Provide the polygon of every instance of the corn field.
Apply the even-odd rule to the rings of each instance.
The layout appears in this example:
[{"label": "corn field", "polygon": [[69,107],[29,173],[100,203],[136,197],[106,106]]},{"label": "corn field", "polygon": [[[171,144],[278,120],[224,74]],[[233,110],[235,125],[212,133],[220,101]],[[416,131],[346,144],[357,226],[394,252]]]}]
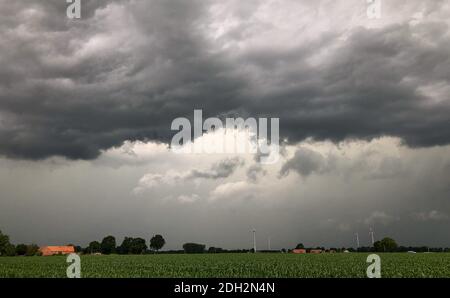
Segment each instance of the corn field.
[{"label": "corn field", "polygon": [[[114,255],[106,256],[81,256],[81,267],[82,277],[89,278],[149,278],[153,277],[200,278],[231,278],[236,277],[267,278],[345,278],[350,277],[365,278],[368,265],[366,261],[368,254],[357,253],[339,254],[298,255],[292,254],[264,254],[202,254],[196,255],[178,254],[170,255],[166,254],[131,256]],[[415,254],[399,253],[381,253],[381,275],[386,278],[397,277],[401,278],[416,277],[422,278],[443,277],[450,277],[450,254],[446,253]],[[0,277],[65,278],[68,264],[64,256],[52,257],[0,257]]]}]

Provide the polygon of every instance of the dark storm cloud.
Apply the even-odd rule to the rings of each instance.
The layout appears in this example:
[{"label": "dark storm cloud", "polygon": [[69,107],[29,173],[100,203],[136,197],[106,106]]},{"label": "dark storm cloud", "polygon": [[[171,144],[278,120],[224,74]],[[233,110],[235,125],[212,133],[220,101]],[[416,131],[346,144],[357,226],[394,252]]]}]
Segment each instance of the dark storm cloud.
[{"label": "dark storm cloud", "polygon": [[428,41],[413,37],[414,31],[409,25],[399,25],[380,30],[359,30],[352,35],[346,45],[337,51],[331,62],[325,66],[319,80],[312,86],[309,94],[299,96],[297,102],[292,102],[291,108],[296,112],[282,112],[281,116],[292,139],[297,140],[311,136],[321,139],[341,140],[345,138],[371,138],[383,135],[390,135],[402,137],[409,145],[420,146],[428,146],[448,144],[450,137],[448,128],[450,108],[448,94],[440,94],[439,103],[435,103],[425,94],[420,94],[419,87],[442,82],[447,85],[450,79],[450,53],[445,50],[450,45],[448,38],[440,39],[441,34],[449,32],[446,25],[439,26],[441,33],[433,32],[438,27],[434,24],[415,29],[425,32],[429,37]]},{"label": "dark storm cloud", "polygon": [[[423,22],[415,25],[407,22],[385,26],[378,29],[352,28],[343,42],[341,31],[330,28],[314,42],[301,44],[280,44],[275,47],[257,47],[239,51],[217,45],[228,38],[245,42],[248,31],[259,24],[241,23],[232,34],[216,40],[206,35],[211,21],[209,6],[214,1],[84,1],[82,21],[70,21],[65,16],[65,1],[0,1],[0,139],[0,154],[13,158],[38,159],[58,155],[74,159],[93,159],[103,150],[120,144],[126,140],[151,140],[166,141],[171,137],[170,124],[175,117],[192,116],[194,108],[203,108],[205,116],[233,114],[256,117],[261,116],[280,117],[281,135],[293,142],[310,137],[337,141],[349,138],[368,139],[383,135],[399,136],[412,146],[430,146],[450,143],[450,107],[447,88],[450,78],[449,28],[444,21]],[[333,49],[317,63],[309,63],[313,57],[325,49]],[[251,8],[237,14],[252,14]]]},{"label": "dark storm cloud", "polygon": [[[127,11],[134,20],[124,21],[126,15],[114,16],[120,13],[120,8],[111,11],[113,21],[117,21],[118,32],[124,26],[136,26],[116,37],[108,21],[102,24],[91,18],[67,25],[65,31],[54,32],[44,26],[34,27],[36,20],[24,19],[8,26],[1,33],[2,44],[0,52],[1,60],[9,62],[0,72],[0,110],[4,122],[0,129],[0,134],[3,140],[0,152],[11,157],[37,159],[55,155],[86,159],[96,158],[100,150],[121,144],[124,140],[146,139],[167,140],[171,121],[177,117],[191,114],[194,107],[208,108],[214,105],[219,110],[229,110],[238,81],[223,74],[224,69],[218,60],[206,53],[204,41],[195,34],[192,23],[199,18],[201,9],[193,1],[190,5],[184,1],[142,1],[130,6]],[[59,18],[61,23],[68,22],[64,14],[56,14],[46,5],[32,4],[39,8],[45,23],[47,18]],[[16,12],[24,12],[29,6],[25,4],[16,7]],[[18,28],[20,22],[26,26],[24,37]],[[120,38],[134,38],[126,33],[135,34],[135,40],[127,41]],[[3,6],[10,5],[4,1]]]}]

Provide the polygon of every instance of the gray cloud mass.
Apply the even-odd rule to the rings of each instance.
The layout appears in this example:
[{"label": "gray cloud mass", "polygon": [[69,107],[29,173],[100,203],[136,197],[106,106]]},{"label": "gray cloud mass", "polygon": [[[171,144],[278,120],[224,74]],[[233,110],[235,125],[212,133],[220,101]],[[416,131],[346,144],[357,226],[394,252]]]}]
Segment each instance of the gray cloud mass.
[{"label": "gray cloud mass", "polygon": [[[450,38],[447,14],[434,16],[434,11],[445,11],[445,1],[435,1],[424,8],[424,13],[431,18],[416,24],[408,19],[374,28],[359,26],[343,29],[338,26],[329,26],[307,40],[289,39],[275,48],[269,39],[262,43],[254,38],[261,32],[273,31],[290,36],[294,27],[283,30],[270,23],[256,21],[263,2],[251,1],[245,5],[229,4],[226,11],[239,23],[218,38],[213,11],[220,1],[84,1],[82,20],[72,21],[66,18],[64,1],[4,1],[0,2],[0,136],[0,154],[18,159],[41,159],[56,155],[74,159],[94,159],[104,150],[121,144],[126,140],[154,140],[166,142],[171,137],[170,124],[175,117],[192,116],[194,107],[204,109],[205,117],[227,115],[280,117],[281,134],[293,143],[309,137],[319,140],[369,139],[385,135],[398,136],[411,146],[426,146],[444,145],[450,143],[448,85],[450,78]],[[312,11],[317,11],[319,5],[303,4]],[[285,1],[285,5],[293,5],[293,1]]]},{"label": "gray cloud mass", "polygon": [[294,157],[285,163],[280,171],[280,175],[283,176],[287,175],[292,170],[297,172],[305,178],[313,173],[319,173],[323,170],[326,165],[326,161],[322,155],[309,149],[303,148],[299,148],[296,152]]}]

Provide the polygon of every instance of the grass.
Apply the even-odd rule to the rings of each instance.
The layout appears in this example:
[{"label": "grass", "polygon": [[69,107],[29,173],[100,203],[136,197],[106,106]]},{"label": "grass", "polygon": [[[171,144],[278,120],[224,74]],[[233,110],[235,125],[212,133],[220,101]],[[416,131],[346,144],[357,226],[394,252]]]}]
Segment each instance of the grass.
[{"label": "grass", "polygon": [[[354,277],[365,278],[367,267],[366,259],[368,254],[350,254],[341,254],[299,255],[289,254],[245,254],[159,255],[125,256],[112,255],[108,256],[82,256],[82,277],[93,278],[105,277],[110,278],[170,277],[185,278],[192,277],[196,278],[205,277],[223,278],[240,277],[267,278],[265,277],[283,278],[288,277],[292,278],[303,277],[313,278],[340,277]],[[394,253],[380,253],[382,277],[450,277],[450,253],[420,254]],[[0,257],[0,277],[47,277],[51,278],[66,277],[67,259],[61,255],[53,257]]]}]

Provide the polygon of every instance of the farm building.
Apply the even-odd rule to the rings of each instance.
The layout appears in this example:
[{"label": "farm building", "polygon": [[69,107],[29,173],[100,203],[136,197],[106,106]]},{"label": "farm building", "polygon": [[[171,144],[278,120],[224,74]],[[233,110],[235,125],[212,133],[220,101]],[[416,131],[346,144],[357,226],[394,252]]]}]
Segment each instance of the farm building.
[{"label": "farm building", "polygon": [[62,255],[66,255],[68,254],[75,253],[75,248],[72,246],[44,246],[39,249],[43,256]]},{"label": "farm building", "polygon": [[292,252],[295,254],[305,254],[307,253],[306,249],[294,249]]},{"label": "farm building", "polygon": [[320,249],[313,249],[309,252],[312,254],[318,254],[322,253],[322,250]]}]

